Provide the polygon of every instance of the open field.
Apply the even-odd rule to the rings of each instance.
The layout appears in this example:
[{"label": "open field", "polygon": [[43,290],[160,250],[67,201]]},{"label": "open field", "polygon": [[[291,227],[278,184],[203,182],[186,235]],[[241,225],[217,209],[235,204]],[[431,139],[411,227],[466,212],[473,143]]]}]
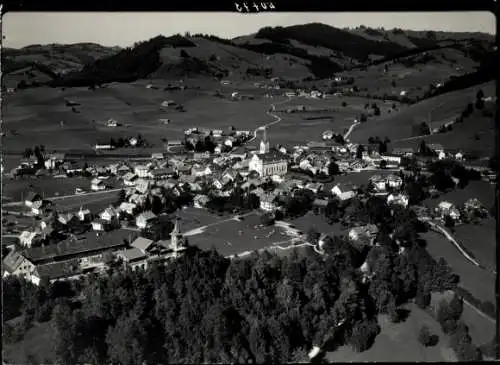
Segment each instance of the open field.
[{"label": "open field", "polygon": [[491,269],[496,270],[496,261],[495,257],[496,243],[496,222],[494,218],[489,218],[489,219],[482,221],[480,225],[467,224],[456,226],[453,235],[457,241],[464,245],[475,257],[480,263]]},{"label": "open field", "polygon": [[425,205],[431,208],[435,207],[442,201],[447,201],[451,202],[457,206],[462,206],[468,200],[472,198],[478,198],[488,210],[493,206],[495,195],[495,185],[482,181],[472,181],[463,189],[454,189],[434,199],[428,199],[424,201]]},{"label": "open field", "polygon": [[460,285],[465,289],[469,291],[473,296],[482,301],[488,301],[495,302],[495,278],[494,274],[478,267],[466,260],[455,246],[444,237],[435,232],[430,231],[421,235],[427,242],[427,251],[436,259],[443,257],[455,273],[460,276]]},{"label": "open field", "polygon": [[[285,242],[283,246],[289,246],[286,242],[292,239],[288,236],[277,227],[258,227],[260,224],[260,219],[257,213],[248,215],[241,221],[232,220],[229,218],[212,217],[209,212],[203,211],[199,214],[188,213],[186,218],[188,222],[184,224],[185,211],[179,214],[182,218],[181,224],[184,232],[191,229],[200,227],[200,229],[188,235],[189,244],[195,245],[204,250],[210,250],[213,246],[222,256],[237,255],[271,246],[277,242]],[[191,219],[190,223],[189,214],[197,216]],[[198,221],[201,222],[194,225],[193,223]]]},{"label": "open field", "polygon": [[53,347],[53,340],[55,335],[53,325],[50,321],[45,323],[35,323],[33,327],[28,330],[23,340],[17,343],[11,344],[4,344],[3,349],[3,362],[9,364],[23,364],[32,363],[29,358],[37,359],[35,363],[47,364],[51,364],[55,363],[55,351]]},{"label": "open field", "polygon": [[[161,145],[161,139],[183,139],[183,129],[194,126],[226,130],[230,126],[237,128],[252,129],[271,119],[266,114],[269,103],[261,99],[236,101],[213,97],[211,91],[190,90],[170,92],[147,88],[141,85],[115,83],[103,88],[92,91],[85,88],[58,89],[54,88],[41,88],[24,90],[13,95],[5,102],[4,127],[6,134],[4,138],[4,147],[6,151],[24,150],[24,148],[42,144],[49,150],[53,148],[62,149],[90,149],[98,141],[114,138],[135,136],[139,133],[152,144]],[[172,100],[184,106],[185,112],[176,111],[171,108],[162,108],[160,104],[166,100]],[[104,124],[111,117],[123,125],[112,129]],[[76,108],[78,113],[72,112],[71,107],[65,106],[65,99],[80,103]],[[159,118],[171,118],[171,123],[167,125],[160,123]],[[65,121],[62,127],[60,121]]]},{"label": "open field", "polygon": [[328,224],[324,217],[320,215],[316,215],[310,212],[305,215],[296,219],[288,220],[289,223],[293,224],[296,228],[300,230],[306,235],[310,228],[314,228],[316,231],[330,235],[334,236],[343,234],[342,227],[338,224],[332,225]]},{"label": "open field", "polygon": [[476,94],[481,88],[487,96],[495,96],[495,86],[492,82],[465,89],[456,91],[437,96],[433,98],[422,101],[417,104],[405,108],[398,112],[383,116],[377,119],[369,120],[356,128],[353,132],[351,138],[353,142],[357,142],[366,143],[370,136],[387,136],[393,141],[404,138],[413,137],[412,132],[412,126],[418,122],[425,121],[429,117],[429,113],[432,109],[432,121],[448,121],[452,120],[466,108],[467,104],[475,101]]},{"label": "open field", "polygon": [[482,315],[478,313],[475,309],[470,306],[465,304],[463,307],[463,312],[461,318],[468,327],[469,328],[469,332],[474,344],[478,345],[482,345],[490,342],[494,338],[495,334],[495,319],[486,318]]},{"label": "open field", "polygon": [[[364,352],[357,353],[347,346],[342,347],[333,352],[327,352],[326,357],[329,363],[342,362],[406,362],[410,361],[435,362],[441,362],[456,361],[455,353],[447,345],[448,338],[444,335],[438,323],[426,312],[414,305],[410,304],[406,306],[411,311],[408,317],[404,322],[396,324],[390,323],[386,316],[379,316],[379,324],[381,328],[381,333],[377,336],[373,345],[370,349]],[[427,325],[430,329],[432,333],[439,336],[439,343],[434,347],[425,347],[418,342],[418,336],[420,328],[423,324]]]},{"label": "open field", "polygon": [[3,187],[2,198],[5,198],[6,202],[13,201],[21,201],[23,196],[25,196],[31,190],[35,191],[46,198],[53,197],[59,195],[69,195],[75,193],[75,188],[81,188],[85,190],[90,190],[90,183],[91,179],[82,177],[55,178],[48,176],[44,177],[31,178],[27,177],[14,180],[4,179],[2,186]]}]

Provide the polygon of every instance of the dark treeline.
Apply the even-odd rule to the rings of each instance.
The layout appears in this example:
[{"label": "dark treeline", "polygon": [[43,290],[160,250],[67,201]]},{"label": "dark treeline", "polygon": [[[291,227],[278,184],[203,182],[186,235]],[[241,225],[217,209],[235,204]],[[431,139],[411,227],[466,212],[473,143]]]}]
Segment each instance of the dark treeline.
[{"label": "dark treeline", "polygon": [[[200,363],[204,362],[279,363],[305,360],[313,344],[331,349],[347,343],[357,351],[367,350],[380,330],[376,318],[376,313],[388,313],[395,322],[400,320],[397,306],[414,297],[422,308],[429,304],[430,291],[455,288],[457,280],[444,261],[435,262],[423,247],[412,239],[408,240],[406,254],[398,255],[396,242],[386,235],[381,246],[361,251],[341,237],[328,238],[324,246],[326,254],[322,257],[313,252],[302,256],[295,254],[281,258],[270,253],[252,254],[249,258],[228,260],[213,251],[204,251],[191,247],[183,257],[167,266],[152,266],[146,271],[135,271],[111,268],[106,275],[88,277],[72,283],[41,283],[39,288],[14,278],[4,279],[4,288],[10,297],[4,305],[4,316],[8,319],[23,313],[27,319],[17,327],[7,326],[10,342],[31,325],[29,321],[52,321],[56,329],[54,341],[57,361],[64,365],[80,362],[99,364],[112,362],[126,365],[141,363]],[[366,284],[357,269],[365,259],[374,270],[374,278]],[[78,294],[82,304],[76,307],[68,299]],[[408,236],[399,232],[395,240]]]}]

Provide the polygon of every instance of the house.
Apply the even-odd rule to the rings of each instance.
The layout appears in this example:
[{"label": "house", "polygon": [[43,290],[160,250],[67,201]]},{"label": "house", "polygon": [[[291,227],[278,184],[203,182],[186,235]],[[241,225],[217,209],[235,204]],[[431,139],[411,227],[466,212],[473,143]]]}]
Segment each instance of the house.
[{"label": "house", "polygon": [[3,271],[2,276],[6,277],[10,275],[21,277],[23,277],[29,280],[31,276],[35,270],[35,265],[20,253],[17,251],[12,251],[8,254],[7,254],[3,260]]},{"label": "house", "polygon": [[401,156],[400,156],[393,154],[382,154],[381,156],[382,160],[387,162],[388,163],[395,164],[399,165],[401,162]]},{"label": "house", "polygon": [[329,203],[329,201],[325,199],[321,199],[317,198],[313,201],[312,205],[314,210],[316,210],[320,213],[322,214],[325,210]]},{"label": "house", "polygon": [[286,175],[288,167],[288,163],[285,155],[278,153],[269,152],[262,154],[256,154],[250,159],[249,164],[249,171],[255,171],[262,177],[276,175]]},{"label": "house", "polygon": [[217,130],[212,130],[212,132],[211,132],[214,137],[222,137],[223,133],[223,131],[221,130],[215,129]]},{"label": "house", "polygon": [[118,126],[118,122],[117,121],[113,119],[109,119],[106,123],[107,127],[116,127]]},{"label": "house", "polygon": [[161,103],[162,108],[163,107],[177,106],[176,105],[178,104],[175,101],[171,100],[166,100]]},{"label": "house", "polygon": [[134,172],[139,178],[143,178],[150,177],[150,169],[148,166],[144,165],[136,165],[134,168]]},{"label": "house", "polygon": [[203,167],[195,166],[191,168],[191,174],[197,177],[207,176],[212,174],[212,171],[210,167],[208,166]]},{"label": "house", "polygon": [[350,184],[341,183],[334,186],[331,191],[332,194],[342,201],[345,201],[350,199],[356,196],[356,193],[353,185],[351,184]]},{"label": "house", "polygon": [[60,223],[64,225],[68,225],[72,220],[76,218],[74,214],[72,213],[61,213],[63,214],[59,214],[57,218]]},{"label": "house", "polygon": [[150,211],[146,211],[137,216],[136,221],[136,226],[139,228],[143,229],[150,225],[151,224],[153,220],[155,220],[157,216],[152,212]]},{"label": "house", "polygon": [[234,147],[233,146],[233,142],[235,141],[231,138],[229,137],[224,141],[224,145],[230,148]]},{"label": "house", "polygon": [[387,181],[380,175],[374,175],[372,176],[371,176],[369,181],[370,181],[374,188],[377,192],[384,192],[386,189],[386,185]]},{"label": "house", "polygon": [[442,219],[446,216],[450,216],[453,220],[457,220],[460,218],[460,214],[459,210],[455,207],[455,205],[451,203],[446,201],[441,201],[436,209],[436,210],[441,216]]},{"label": "house", "polygon": [[210,200],[207,195],[196,195],[193,199],[195,208],[204,208],[206,205]]},{"label": "house", "polygon": [[460,152],[455,153],[454,156],[455,159],[461,161],[459,160],[463,160],[464,156],[462,152],[458,151]]},{"label": "house", "polygon": [[472,211],[484,209],[484,205],[476,198],[471,198],[464,203],[464,209],[468,211]]},{"label": "house", "polygon": [[435,152],[435,153],[439,155],[442,151],[444,154],[444,147],[440,144],[428,144],[427,146],[430,150]]},{"label": "house", "polygon": [[405,157],[412,157],[415,152],[413,148],[407,147],[409,148],[393,148],[392,150],[392,154],[395,155]]},{"label": "house", "polygon": [[34,192],[29,192],[31,193],[28,193],[24,200],[25,205],[30,208],[31,208],[36,201],[42,201],[42,197],[38,194]]},{"label": "house", "polygon": [[403,194],[390,194],[387,198],[387,204],[390,205],[398,205],[406,208],[408,205],[409,201],[408,196],[407,196]]},{"label": "house", "polygon": [[34,215],[39,215],[42,213],[45,202],[42,200],[38,200],[34,202],[31,207],[31,210]]},{"label": "house", "polygon": [[108,142],[99,142],[95,144],[94,149],[97,150],[112,150],[114,147]]},{"label": "house", "polygon": [[376,236],[378,232],[378,227],[372,224],[367,225],[355,227],[349,231],[349,239],[356,243],[361,243],[365,245],[373,245]]},{"label": "house", "polygon": [[77,215],[80,221],[86,221],[90,218],[91,214],[90,210],[88,209],[83,209],[83,207],[80,207],[80,209]]},{"label": "house", "polygon": [[130,215],[133,215],[134,211],[134,210],[137,206],[136,204],[127,202],[122,202],[119,207],[118,209],[120,212],[124,212]]},{"label": "house", "polygon": [[93,230],[96,231],[104,231],[107,224],[107,222],[101,219],[97,219],[93,221],[92,220],[91,225]]},{"label": "house", "polygon": [[99,215],[101,219],[107,222],[111,222],[115,219],[118,218],[119,215],[116,209],[111,206],[110,206],[100,213]]},{"label": "house", "polygon": [[194,152],[193,155],[193,160],[202,160],[210,158],[210,153],[208,152]]},{"label": "house", "polygon": [[319,183],[307,183],[305,187],[305,189],[309,190],[316,194],[322,190],[323,188],[323,184]]},{"label": "house", "polygon": [[154,159],[159,160],[164,159],[164,154],[162,153],[152,153],[151,158],[152,159]]},{"label": "house", "polygon": [[166,179],[167,178],[172,177],[175,173],[174,169],[172,168],[158,168],[160,169],[155,169],[151,171],[150,172],[151,177],[156,180]]},{"label": "house", "polygon": [[136,174],[132,172],[127,172],[123,177],[123,181],[125,186],[134,186],[136,183],[138,178],[137,174]]},{"label": "house", "polygon": [[131,244],[131,246],[139,250],[144,254],[146,254],[153,244],[153,240],[151,240],[141,236],[138,236]]},{"label": "house", "polygon": [[182,141],[180,140],[170,140],[168,141],[167,142],[167,147],[178,147],[182,146]]},{"label": "house", "polygon": [[91,181],[91,190],[94,191],[101,191],[106,189],[106,186],[102,180],[95,178]]},{"label": "house", "polygon": [[386,181],[387,179],[387,185],[392,188],[399,188],[401,187],[403,182],[401,177],[397,175],[392,174],[388,176],[387,175]]},{"label": "house", "polygon": [[116,170],[116,174],[120,176],[124,176],[131,171],[131,168],[128,166],[124,164],[118,166]]},{"label": "house", "polygon": [[32,231],[23,231],[19,236],[19,241],[22,246],[32,247],[31,246],[31,245],[35,237],[37,236],[38,232]]},{"label": "house", "polygon": [[131,137],[128,141],[130,145],[130,146],[135,147],[138,143],[138,139],[135,137]]},{"label": "house", "polygon": [[268,194],[262,194],[260,197],[260,207],[262,210],[269,211],[274,211],[277,207],[275,201],[276,195],[272,193]]}]

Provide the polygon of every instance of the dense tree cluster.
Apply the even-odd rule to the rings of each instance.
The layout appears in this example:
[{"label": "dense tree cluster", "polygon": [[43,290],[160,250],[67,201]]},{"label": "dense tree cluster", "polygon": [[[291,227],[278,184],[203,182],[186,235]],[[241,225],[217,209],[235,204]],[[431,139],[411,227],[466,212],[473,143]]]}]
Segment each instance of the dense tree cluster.
[{"label": "dense tree cluster", "polygon": [[213,196],[207,204],[206,207],[210,210],[217,212],[221,212],[248,211],[256,209],[260,206],[260,200],[258,196],[252,193],[248,193],[239,187],[235,187],[231,193],[229,197],[221,196]]}]

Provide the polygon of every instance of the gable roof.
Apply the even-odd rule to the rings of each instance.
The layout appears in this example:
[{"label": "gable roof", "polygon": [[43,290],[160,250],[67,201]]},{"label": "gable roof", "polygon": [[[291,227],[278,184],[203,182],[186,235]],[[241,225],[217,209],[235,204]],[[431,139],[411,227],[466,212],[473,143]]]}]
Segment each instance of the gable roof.
[{"label": "gable roof", "polygon": [[61,262],[52,263],[41,265],[36,266],[36,272],[40,278],[46,278],[50,280],[58,279],[60,278],[77,275],[82,273],[82,270],[79,264],[79,260],[77,259]]},{"label": "gable roof", "polygon": [[16,251],[12,251],[4,258],[3,263],[4,267],[7,272],[12,273],[22,264],[25,259],[25,257],[20,254],[20,253]]},{"label": "gable roof", "polygon": [[153,244],[153,241],[144,237],[141,237],[141,236],[137,238],[131,243],[131,246],[144,252]]},{"label": "gable roof", "polygon": [[123,258],[126,262],[130,262],[135,261],[146,258],[144,252],[139,249],[134,247],[134,248],[127,249],[118,253],[119,256],[123,257]]}]

